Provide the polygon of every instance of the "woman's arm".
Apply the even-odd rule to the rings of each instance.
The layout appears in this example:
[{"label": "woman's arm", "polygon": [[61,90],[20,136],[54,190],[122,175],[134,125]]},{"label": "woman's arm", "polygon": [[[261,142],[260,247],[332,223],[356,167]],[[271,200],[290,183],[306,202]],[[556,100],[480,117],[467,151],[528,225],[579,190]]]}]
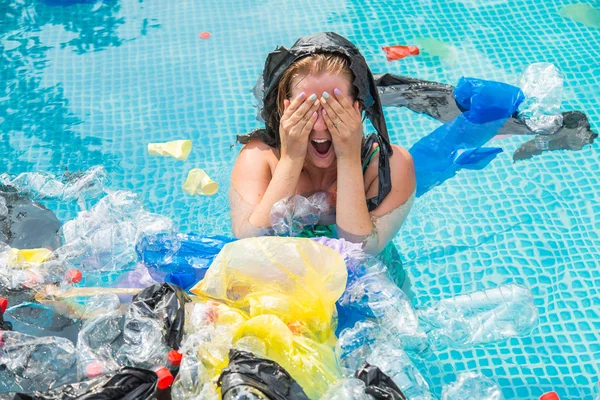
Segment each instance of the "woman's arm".
[{"label": "woman's arm", "polygon": [[368,209],[365,196],[365,191],[360,153],[353,158],[346,158],[338,159],[337,188],[336,215],[336,223],[338,231],[338,235],[355,242],[358,237],[368,236],[373,230],[373,224]]},{"label": "woman's arm", "polygon": [[[365,243],[365,251],[369,253],[379,253],[394,237],[400,229],[412,207],[415,197],[416,179],[414,165],[411,155],[408,151],[398,146],[393,146],[393,153],[390,157],[390,167],[392,188],[390,192],[376,209],[370,212],[370,216],[374,226],[373,233]],[[365,182],[369,182],[366,192],[366,199],[376,196],[378,192],[378,164],[375,157],[365,173]]]},{"label": "woman's arm", "polygon": [[256,232],[270,227],[269,215],[273,204],[281,199],[294,194],[303,164],[295,160],[286,157],[279,160],[272,176],[268,156],[272,154],[272,150],[265,144],[256,139],[246,145],[240,153],[233,169],[231,185],[231,190],[237,192],[230,195],[230,205],[232,212],[232,225],[234,234],[237,238],[254,236]]},{"label": "woman's arm", "polygon": [[[371,254],[377,254],[389,243],[398,232],[413,205],[416,184],[414,166],[410,155],[406,150],[394,145],[394,151],[390,159],[390,163],[392,190],[375,210],[369,213],[366,204],[366,199],[377,196],[378,190],[378,164],[376,159],[369,165],[363,179],[362,166],[357,174],[356,163],[349,163],[338,172],[338,179],[343,181],[344,185],[338,186],[338,217],[341,210],[345,210],[344,217],[338,219],[338,236],[354,243],[362,243],[364,251]],[[368,187],[366,191],[364,182],[368,182]],[[370,224],[365,223],[367,219]],[[345,195],[340,195],[341,191]]]}]

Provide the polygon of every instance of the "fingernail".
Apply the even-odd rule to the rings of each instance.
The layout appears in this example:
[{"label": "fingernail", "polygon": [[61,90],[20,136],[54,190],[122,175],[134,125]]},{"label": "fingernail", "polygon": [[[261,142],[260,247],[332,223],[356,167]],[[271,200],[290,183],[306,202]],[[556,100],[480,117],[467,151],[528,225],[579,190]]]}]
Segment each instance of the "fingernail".
[{"label": "fingernail", "polygon": [[322,112],[323,115],[326,115],[327,113],[325,109],[323,109]]},{"label": "fingernail", "polygon": [[305,92],[303,92],[298,96],[302,99],[304,99],[306,95],[305,96]]},{"label": "fingernail", "polygon": [[325,104],[326,103],[326,99],[323,97],[320,99],[321,103]]},{"label": "fingernail", "polygon": [[317,112],[316,111],[313,113],[313,117],[317,116]]},{"label": "fingernail", "polygon": [[329,98],[330,95],[325,91],[324,91],[322,95],[325,99]]},{"label": "fingernail", "polygon": [[309,100],[314,101],[312,100],[316,100],[317,97],[316,94],[312,94],[309,98]]},{"label": "fingernail", "polygon": [[320,104],[320,101],[318,100],[317,99],[313,105],[314,106],[315,106]]},{"label": "fingernail", "polygon": [[335,88],[334,91],[334,93],[336,96],[341,94],[341,91],[337,88]]}]

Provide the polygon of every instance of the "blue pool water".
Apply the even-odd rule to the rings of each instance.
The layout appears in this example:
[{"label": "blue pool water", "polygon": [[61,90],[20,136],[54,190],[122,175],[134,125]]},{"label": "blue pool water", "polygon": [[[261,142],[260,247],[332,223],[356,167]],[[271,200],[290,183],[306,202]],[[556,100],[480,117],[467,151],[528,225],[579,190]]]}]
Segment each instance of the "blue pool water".
[{"label": "blue pool water", "polygon": [[[291,45],[298,37],[320,31],[337,31],[358,45],[374,72],[390,72],[453,84],[463,75],[514,83],[527,65],[536,62],[553,62],[565,75],[563,110],[584,110],[596,132],[600,129],[600,30],[562,18],[558,11],[570,0],[503,0],[325,1],[109,0],[65,6],[58,0],[0,0],[0,172],[46,171],[58,174],[104,164],[114,187],[137,192],[149,210],[172,218],[181,230],[212,234],[231,234],[227,198],[230,173],[240,146],[234,146],[235,136],[257,128],[252,90],[267,55],[276,45]],[[500,383],[506,399],[532,399],[552,389],[565,399],[591,399],[600,373],[600,252],[597,245],[600,232],[600,177],[597,172],[598,144],[577,152],[553,152],[514,164],[511,155],[525,139],[514,137],[496,143],[506,150],[483,171],[466,171],[418,200],[401,233],[395,239],[414,289],[416,305],[425,305],[439,299],[514,282],[530,287],[540,312],[540,323],[530,336],[495,345],[437,353],[421,365],[436,394],[462,370],[480,372]],[[408,147],[438,126],[437,122],[405,110],[390,109],[385,112],[393,142]],[[388,63],[380,46],[415,43],[419,37],[434,38],[453,46],[449,57],[440,58],[425,54]],[[188,170],[200,166],[221,186],[217,196],[191,198],[180,189]],[[146,143],[191,138],[195,145],[187,162],[146,155]],[[74,217],[78,208],[75,203],[50,204],[63,221]],[[203,30],[213,34],[207,41],[198,37]]]}]

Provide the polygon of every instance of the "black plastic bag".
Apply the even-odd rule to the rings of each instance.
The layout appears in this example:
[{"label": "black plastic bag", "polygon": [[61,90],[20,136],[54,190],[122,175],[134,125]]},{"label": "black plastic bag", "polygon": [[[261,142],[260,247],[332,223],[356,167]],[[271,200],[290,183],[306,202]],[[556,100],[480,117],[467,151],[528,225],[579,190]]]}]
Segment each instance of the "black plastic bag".
[{"label": "black plastic bag", "polygon": [[153,399],[157,390],[157,385],[158,377],[153,371],[129,367],[125,367],[120,370],[112,374],[104,375],[94,379],[67,385],[45,392],[36,392],[28,394],[16,394],[12,400],[148,400]]},{"label": "black plastic bag", "polygon": [[273,361],[256,357],[251,353],[239,350],[231,349],[229,355],[229,364],[222,372],[218,380],[218,384],[221,388],[222,398],[226,398],[228,392],[242,386],[250,387],[258,390],[266,399],[273,400],[307,400],[309,399],[302,389],[283,367]]},{"label": "black plastic bag", "polygon": [[365,362],[355,373],[356,378],[363,381],[366,386],[365,393],[371,395],[377,400],[408,400],[402,392],[389,376],[382,372],[378,367]]},{"label": "black plastic bag", "polygon": [[162,318],[166,330],[165,335],[166,344],[178,351],[184,333],[185,313],[185,304],[191,300],[182,288],[169,283],[162,283],[153,285],[143,290],[133,297],[129,312],[138,312],[146,317],[157,318]]},{"label": "black plastic bag", "polygon": [[[454,96],[454,86],[390,74],[374,75],[382,106],[405,107],[415,112],[427,115],[443,123],[450,122],[465,110],[459,105]],[[589,121],[585,114],[579,111],[563,112],[563,124],[555,133],[548,135],[537,135],[536,139],[525,142],[513,153],[513,161],[528,159],[545,151],[562,150],[580,150],[585,146],[594,142],[598,135],[592,131]],[[516,114],[507,120],[498,133],[500,135],[535,135],[522,119],[518,119]]]},{"label": "black plastic bag", "polygon": [[57,218],[54,213],[46,208],[42,205],[23,195],[18,193],[16,189],[12,187],[0,184],[0,195],[4,198],[8,212],[8,216],[0,216],[0,242],[4,242],[14,248],[23,249],[40,248],[45,247],[54,250],[62,244],[62,240],[59,231],[61,227],[61,223]]}]

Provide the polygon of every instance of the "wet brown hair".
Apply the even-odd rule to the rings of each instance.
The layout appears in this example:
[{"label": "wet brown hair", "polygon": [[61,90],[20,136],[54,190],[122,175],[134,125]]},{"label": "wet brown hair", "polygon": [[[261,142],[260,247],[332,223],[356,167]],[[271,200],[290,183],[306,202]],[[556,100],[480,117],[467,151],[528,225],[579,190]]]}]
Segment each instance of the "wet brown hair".
[{"label": "wet brown hair", "polygon": [[354,80],[354,75],[351,70],[349,60],[343,55],[335,53],[314,53],[295,62],[284,72],[278,85],[277,100],[278,113],[277,118],[277,127],[279,124],[279,120],[285,109],[284,104],[284,99],[290,99],[293,87],[292,84],[299,78],[305,77],[309,75],[318,76],[327,73],[333,75],[343,75],[349,80],[351,92],[352,101],[357,100],[358,93],[357,89],[352,83]]}]

